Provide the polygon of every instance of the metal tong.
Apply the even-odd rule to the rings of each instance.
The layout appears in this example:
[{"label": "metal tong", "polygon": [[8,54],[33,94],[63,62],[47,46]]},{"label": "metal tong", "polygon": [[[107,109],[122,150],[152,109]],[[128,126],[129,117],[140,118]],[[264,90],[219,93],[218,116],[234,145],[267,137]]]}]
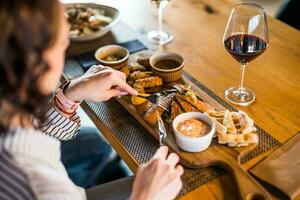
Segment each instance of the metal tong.
[{"label": "metal tong", "polygon": [[155,112],[157,113],[158,121],[158,125],[159,139],[160,146],[163,146],[164,144],[165,138],[166,140],[167,134],[166,130],[163,120],[161,118],[161,117],[158,113],[159,112]]}]

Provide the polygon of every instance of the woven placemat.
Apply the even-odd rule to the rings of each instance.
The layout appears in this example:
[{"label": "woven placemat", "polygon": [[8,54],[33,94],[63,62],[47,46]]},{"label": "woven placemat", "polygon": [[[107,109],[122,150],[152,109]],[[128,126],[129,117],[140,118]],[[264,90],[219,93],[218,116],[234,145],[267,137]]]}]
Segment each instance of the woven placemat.
[{"label": "woven placemat", "polygon": [[[88,106],[111,131],[119,141],[134,158],[140,163],[145,163],[151,158],[159,146],[157,141],[153,138],[150,135],[144,127],[124,108],[115,100],[113,99],[105,103],[99,103],[87,102]],[[207,167],[199,169],[185,169],[185,172],[182,178],[184,183],[180,196],[200,186],[225,173],[223,169],[216,167]],[[278,141],[260,127],[255,125],[260,139],[257,148],[245,157],[242,161],[243,163],[275,147],[281,143]],[[226,108],[230,110],[234,111],[237,110],[202,84],[194,79],[186,73],[183,73],[183,76],[188,79]]]}]

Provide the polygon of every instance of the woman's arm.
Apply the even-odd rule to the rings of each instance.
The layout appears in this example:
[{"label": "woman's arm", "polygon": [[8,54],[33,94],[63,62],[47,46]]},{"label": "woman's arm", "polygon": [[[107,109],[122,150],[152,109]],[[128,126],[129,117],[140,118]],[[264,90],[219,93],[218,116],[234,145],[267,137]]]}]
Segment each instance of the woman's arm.
[{"label": "woman's arm", "polygon": [[[84,75],[71,81],[66,88],[57,92],[50,102],[51,105],[46,115],[47,120],[44,124],[39,123],[38,128],[45,133],[53,136],[61,140],[68,140],[74,138],[80,127],[80,119],[76,111],[80,101],[87,100],[97,102],[105,101],[115,96],[121,96],[129,94],[135,95],[138,93],[127,84],[125,75],[121,72],[99,65],[94,65]],[[63,91],[63,94],[60,92]]]},{"label": "woman's arm", "polygon": [[46,114],[46,118],[47,120],[43,123],[38,123],[37,127],[44,133],[51,135],[61,140],[68,140],[74,138],[79,131],[80,130],[81,122],[79,117],[75,111],[72,115],[68,116],[60,112],[53,104],[54,99],[53,98],[50,102],[50,107],[47,112]]}]

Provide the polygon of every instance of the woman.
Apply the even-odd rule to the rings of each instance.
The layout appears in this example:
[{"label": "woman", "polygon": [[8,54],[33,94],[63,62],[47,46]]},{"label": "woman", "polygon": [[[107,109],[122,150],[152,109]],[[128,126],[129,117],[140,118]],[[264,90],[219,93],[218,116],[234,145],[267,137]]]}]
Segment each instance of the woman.
[{"label": "woman", "polygon": [[179,177],[183,174],[183,169],[178,163],[179,159],[176,154],[168,154],[167,146],[160,148],[149,162],[143,165],[138,170],[132,188],[130,179],[125,179],[85,191],[74,184],[69,178],[60,160],[60,144],[57,139],[65,140],[73,138],[80,128],[80,120],[76,113],[76,109],[82,100],[88,100],[98,102],[107,100],[114,96],[120,96],[129,94],[136,95],[136,91],[126,84],[125,75],[106,67],[94,66],[83,76],[62,86],[49,101],[49,96],[55,89],[59,81],[63,68],[65,51],[69,44],[68,37],[68,27],[58,0],[47,1],[41,0],[24,1],[20,0],[0,0],[0,7],[0,137],[0,199],[87,199],[127,199],[173,199],[178,193],[183,185]]}]

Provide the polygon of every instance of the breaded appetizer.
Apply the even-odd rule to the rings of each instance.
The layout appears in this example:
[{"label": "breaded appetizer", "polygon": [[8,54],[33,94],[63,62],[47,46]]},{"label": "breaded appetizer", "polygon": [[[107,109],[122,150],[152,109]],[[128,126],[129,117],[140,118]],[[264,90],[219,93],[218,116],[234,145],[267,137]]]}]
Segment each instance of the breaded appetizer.
[{"label": "breaded appetizer", "polygon": [[225,111],[220,111],[210,110],[206,112],[214,121],[216,126],[216,131],[218,138],[218,142],[221,144],[226,144],[231,147],[249,146],[247,145],[252,144],[258,143],[259,139],[256,133],[256,129],[254,125],[254,122],[245,112],[241,111],[235,112],[231,112],[227,110]]},{"label": "breaded appetizer", "polygon": [[197,109],[187,102],[182,99],[177,96],[179,95],[177,95],[175,96],[177,101],[181,107],[185,112],[197,112]]},{"label": "breaded appetizer", "polygon": [[143,117],[144,120],[153,125],[155,125],[157,123],[158,119],[158,117],[162,115],[165,110],[156,104],[153,104],[151,108],[145,112],[144,116]]},{"label": "breaded appetizer", "polygon": [[130,80],[128,80],[127,83],[129,85],[132,87],[134,86],[134,81]]},{"label": "breaded appetizer", "polygon": [[119,71],[123,72],[126,76],[127,79],[130,74],[130,70],[129,66],[125,66],[123,67],[119,70]]},{"label": "breaded appetizer", "polygon": [[177,97],[187,102],[197,109],[198,111],[202,112],[206,112],[208,110],[208,106],[202,101],[197,99],[198,98],[192,98],[191,96],[181,95],[177,95]]},{"label": "breaded appetizer", "polygon": [[131,73],[128,78],[128,80],[132,80],[134,81],[136,80],[150,77],[152,74],[152,72],[144,72],[140,71],[136,71],[132,73]]},{"label": "breaded appetizer", "polygon": [[145,78],[136,80],[135,84],[136,83],[139,84],[139,85],[144,87],[145,88],[150,88],[154,87],[161,86],[163,83],[161,78],[157,76],[153,76],[151,77]]},{"label": "breaded appetizer", "polygon": [[170,117],[172,121],[176,118],[175,117],[182,113],[182,112],[181,108],[179,104],[176,100],[172,100],[171,105],[171,115]]},{"label": "breaded appetizer", "polygon": [[133,87],[138,93],[140,93],[144,94],[145,92],[145,91],[144,87],[136,83],[135,83]]},{"label": "breaded appetizer", "polygon": [[142,65],[148,69],[150,70],[151,69],[150,60],[149,58],[138,58],[137,61],[140,65]]},{"label": "breaded appetizer", "polygon": [[129,66],[130,67],[130,71],[132,72],[139,71],[146,71],[146,67],[142,65],[141,65],[138,63],[134,63]]}]

